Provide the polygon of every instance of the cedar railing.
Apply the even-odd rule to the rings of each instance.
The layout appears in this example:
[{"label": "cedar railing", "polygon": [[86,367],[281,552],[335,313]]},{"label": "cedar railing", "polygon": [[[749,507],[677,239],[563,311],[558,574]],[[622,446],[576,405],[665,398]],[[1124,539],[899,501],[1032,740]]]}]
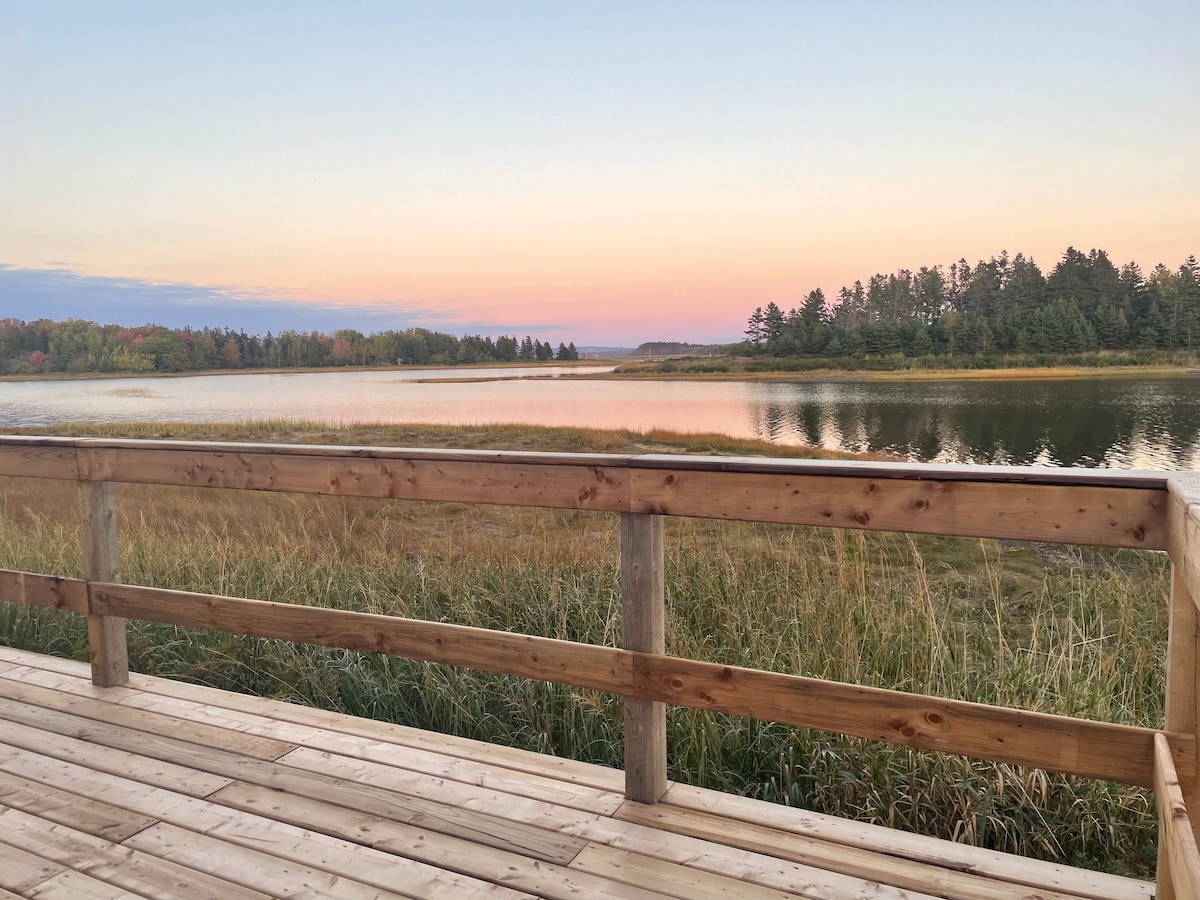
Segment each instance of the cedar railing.
[{"label": "cedar railing", "polygon": [[[666,703],[1153,788],[1158,802],[1160,825],[1159,897],[1200,897],[1200,856],[1189,812],[1197,806],[1197,738],[1200,721],[1200,645],[1197,604],[1200,599],[1200,476],[1165,473],[647,455],[633,456],[331,447],[0,436],[0,475],[74,480],[80,484],[84,579],[0,569],[0,600],[71,610],[88,616],[93,679],[98,686],[122,683],[128,674],[124,619],[131,618],[387,654],[608,691],[625,696],[626,796],[654,804],[667,788]],[[746,669],[664,655],[663,516],[680,516],[1165,550],[1173,563],[1165,729],[1161,731]],[[279,603],[120,584],[114,484],[133,483],[593,510],[620,514],[623,648],[612,648],[484,629]]]}]

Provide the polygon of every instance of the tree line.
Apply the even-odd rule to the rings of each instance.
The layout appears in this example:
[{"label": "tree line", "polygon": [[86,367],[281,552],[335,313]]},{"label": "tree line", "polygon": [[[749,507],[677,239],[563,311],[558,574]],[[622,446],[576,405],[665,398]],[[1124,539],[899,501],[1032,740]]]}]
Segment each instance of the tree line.
[{"label": "tree line", "polygon": [[1103,350],[1161,350],[1193,352],[1200,350],[1200,268],[1194,254],[1173,270],[1160,263],[1147,277],[1134,262],[1117,268],[1104,250],[1079,251],[1070,246],[1047,276],[1032,258],[1004,253],[971,266],[963,258],[945,270],[941,265],[877,275],[843,288],[831,302],[819,288],[809,292],[800,305],[786,312],[774,301],[752,312],[740,352],[764,356],[837,358],[1078,354]]},{"label": "tree line", "polygon": [[354,329],[340,329],[331,334],[290,330],[259,336],[228,328],[174,329],[152,324],[131,328],[76,319],[61,321],[42,319],[30,322],[6,317],[0,320],[0,372],[8,374],[69,373],[170,372],[266,368],[313,368],[347,366],[448,365],[496,362],[539,362],[576,360],[580,357],[573,342],[556,348],[527,336],[520,341],[514,336],[487,337],[471,335],[461,337],[422,328],[386,331],[366,335]]}]

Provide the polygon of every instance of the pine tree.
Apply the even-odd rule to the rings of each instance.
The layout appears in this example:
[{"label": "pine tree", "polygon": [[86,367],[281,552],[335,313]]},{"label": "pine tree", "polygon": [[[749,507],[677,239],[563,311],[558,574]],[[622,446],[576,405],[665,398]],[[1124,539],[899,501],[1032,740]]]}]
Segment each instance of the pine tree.
[{"label": "pine tree", "polygon": [[748,321],[748,326],[745,333],[753,345],[759,345],[764,341],[764,315],[762,307],[756,307]]},{"label": "pine tree", "polygon": [[762,332],[768,353],[778,352],[780,340],[784,334],[785,318],[781,308],[772,300],[763,311],[762,324]]}]

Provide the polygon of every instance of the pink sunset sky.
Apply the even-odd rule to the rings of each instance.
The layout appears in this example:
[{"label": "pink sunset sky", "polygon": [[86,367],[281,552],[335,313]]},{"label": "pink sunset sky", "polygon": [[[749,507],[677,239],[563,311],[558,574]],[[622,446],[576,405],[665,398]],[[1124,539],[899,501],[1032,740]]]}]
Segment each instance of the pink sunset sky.
[{"label": "pink sunset sky", "polygon": [[350,327],[365,331],[422,326],[457,333],[531,333],[554,342],[632,346],[646,340],[732,341],[741,337],[749,311],[772,300],[789,309],[815,286],[834,296],[841,285],[879,273],[1024,251],[1049,271],[1067,246],[1106,249],[1116,263],[1176,265],[1200,249],[1200,115],[1200,6],[1192,2],[1080,3],[774,3],[513,4],[0,2],[0,316],[81,318],[125,324],[228,325],[250,331]]}]

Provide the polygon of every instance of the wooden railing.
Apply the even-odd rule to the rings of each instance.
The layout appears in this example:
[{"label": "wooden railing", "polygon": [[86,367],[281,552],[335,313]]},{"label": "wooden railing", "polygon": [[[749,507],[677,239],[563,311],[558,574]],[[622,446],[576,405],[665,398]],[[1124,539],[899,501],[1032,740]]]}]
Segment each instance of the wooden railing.
[{"label": "wooden railing", "polygon": [[[1159,897],[1200,897],[1200,857],[1188,809],[1196,811],[1200,668],[1197,603],[1200,598],[1200,477],[1165,473],[645,455],[629,456],[138,441],[0,436],[0,475],[74,480],[80,485],[84,578],[0,570],[0,600],[71,610],[88,616],[93,679],[98,686],[122,683],[128,674],[124,619],[131,618],[387,654],[608,691],[625,696],[626,793],[630,799],[653,804],[667,789],[666,703],[1154,788],[1160,811]],[[1112,724],[665,656],[663,524],[666,515],[1166,550],[1174,564],[1168,654],[1166,723],[1163,730]],[[121,584],[114,484],[135,483],[592,510],[619,513],[624,647],[606,647],[448,624]]]}]

